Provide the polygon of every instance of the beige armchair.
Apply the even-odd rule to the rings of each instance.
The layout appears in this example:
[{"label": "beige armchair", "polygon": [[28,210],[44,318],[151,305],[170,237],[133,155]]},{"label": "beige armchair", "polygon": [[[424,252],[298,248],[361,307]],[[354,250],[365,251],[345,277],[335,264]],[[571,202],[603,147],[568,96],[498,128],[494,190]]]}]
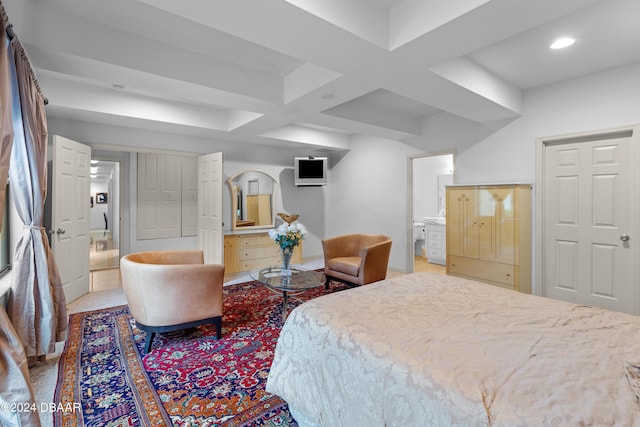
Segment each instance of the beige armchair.
[{"label": "beige armchair", "polygon": [[392,240],[385,235],[369,234],[349,234],[322,240],[325,262],[325,274],[327,278],[326,287],[331,279],[353,284],[362,285],[385,279],[386,275]]},{"label": "beige armchair", "polygon": [[209,323],[215,324],[217,340],[221,337],[223,296],[224,265],[212,264],[203,264],[203,251],[157,251],[133,253],[122,257],[120,265],[123,287],[130,311],[138,327],[146,332],[145,353],[149,352],[156,333],[170,332]]}]

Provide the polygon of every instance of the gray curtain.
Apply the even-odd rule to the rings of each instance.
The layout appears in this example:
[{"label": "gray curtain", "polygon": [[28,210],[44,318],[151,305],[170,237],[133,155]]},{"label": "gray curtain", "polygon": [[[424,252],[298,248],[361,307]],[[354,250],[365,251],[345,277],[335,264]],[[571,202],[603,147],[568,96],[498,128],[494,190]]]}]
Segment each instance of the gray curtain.
[{"label": "gray curtain", "polygon": [[[21,401],[27,404],[34,404],[34,400],[24,347],[6,313],[4,306],[0,303],[0,405],[14,404]],[[11,110],[12,98],[10,78],[10,56],[6,34],[6,27],[8,19],[1,1],[0,2],[1,19],[0,24],[0,225],[3,220],[2,216],[5,192],[10,160],[10,156],[13,139],[12,117]],[[37,427],[41,425],[37,412],[0,410],[0,426],[32,426]]]},{"label": "gray curtain", "polygon": [[42,225],[46,193],[47,171],[47,128],[44,99],[26,54],[18,39],[14,37],[10,43],[10,51],[13,56],[10,66],[11,83],[13,92],[12,107],[14,137],[9,170],[13,201],[24,225],[22,233],[16,247],[12,271],[12,291],[8,309],[8,314],[19,337],[22,341],[27,358],[42,356],[55,352],[55,343],[66,338],[67,321],[66,304],[59,273],[49,246],[47,235]]},{"label": "gray curtain", "polygon": [[2,9],[2,21],[0,24],[1,35],[0,40],[0,139],[0,227],[2,227],[5,196],[13,137],[13,132],[11,110],[11,88],[9,74],[9,63],[8,42],[6,34],[6,26],[8,22],[4,9],[0,0],[0,6]]}]

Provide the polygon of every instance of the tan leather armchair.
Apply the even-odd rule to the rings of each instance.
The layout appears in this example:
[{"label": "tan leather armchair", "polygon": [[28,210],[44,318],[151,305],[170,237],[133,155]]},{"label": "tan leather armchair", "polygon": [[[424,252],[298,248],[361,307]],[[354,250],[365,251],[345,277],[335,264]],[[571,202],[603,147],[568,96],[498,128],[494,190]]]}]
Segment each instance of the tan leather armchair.
[{"label": "tan leather armchair", "polygon": [[133,253],[122,257],[120,265],[123,287],[130,311],[138,327],[146,332],[145,353],[149,352],[156,333],[170,332],[209,323],[215,324],[217,340],[221,337],[223,296],[224,265],[214,264],[204,264],[203,252],[198,250],[184,251],[157,251]]},{"label": "tan leather armchair", "polygon": [[392,242],[388,236],[375,234],[349,234],[322,240],[325,262],[325,274],[327,278],[326,287],[331,279],[358,285],[363,285],[385,279]]}]

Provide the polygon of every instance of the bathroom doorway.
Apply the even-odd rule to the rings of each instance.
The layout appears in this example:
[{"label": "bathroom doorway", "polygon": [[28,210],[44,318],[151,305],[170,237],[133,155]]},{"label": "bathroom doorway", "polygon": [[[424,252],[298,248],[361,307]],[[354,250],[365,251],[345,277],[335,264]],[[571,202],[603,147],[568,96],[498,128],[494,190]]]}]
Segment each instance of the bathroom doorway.
[{"label": "bathroom doorway", "polygon": [[409,243],[410,265],[411,271],[428,271],[446,274],[446,186],[454,183],[454,170],[455,152],[451,151],[445,152],[427,153],[410,157],[409,209],[410,217],[409,224],[411,228]]},{"label": "bathroom doorway", "polygon": [[93,158],[91,162],[90,171],[91,182],[89,203],[90,207],[90,271],[119,268],[120,247],[120,163],[116,161],[110,161]]}]

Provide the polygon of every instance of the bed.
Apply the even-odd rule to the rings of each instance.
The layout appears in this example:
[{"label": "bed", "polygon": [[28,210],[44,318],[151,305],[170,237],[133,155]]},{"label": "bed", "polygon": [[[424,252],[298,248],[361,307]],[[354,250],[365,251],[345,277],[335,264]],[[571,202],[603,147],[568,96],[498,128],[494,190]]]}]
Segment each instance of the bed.
[{"label": "bed", "polygon": [[489,425],[495,426],[640,425],[640,405],[633,386],[640,356],[640,317],[529,295],[459,278],[429,273],[415,273],[314,299],[294,309],[283,326],[266,386],[267,391],[280,396],[288,403],[294,417],[301,426],[466,426]]}]

